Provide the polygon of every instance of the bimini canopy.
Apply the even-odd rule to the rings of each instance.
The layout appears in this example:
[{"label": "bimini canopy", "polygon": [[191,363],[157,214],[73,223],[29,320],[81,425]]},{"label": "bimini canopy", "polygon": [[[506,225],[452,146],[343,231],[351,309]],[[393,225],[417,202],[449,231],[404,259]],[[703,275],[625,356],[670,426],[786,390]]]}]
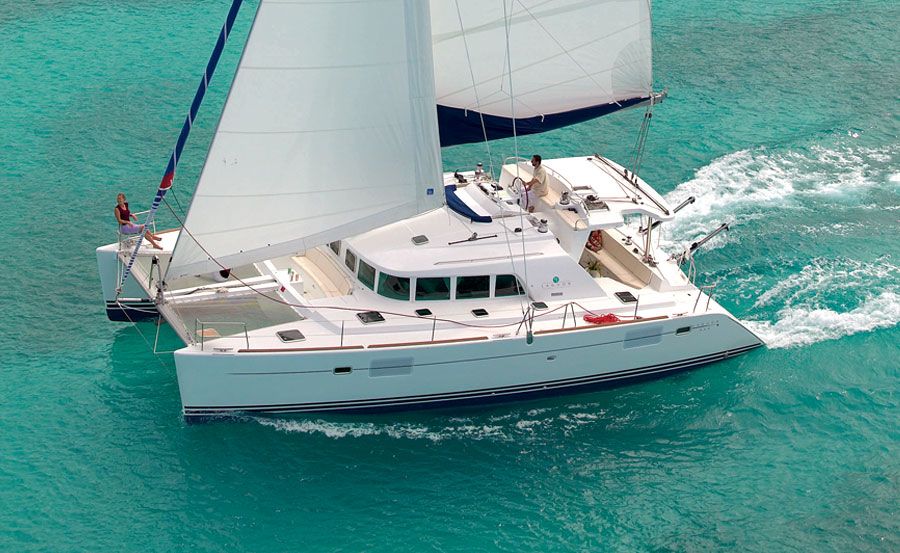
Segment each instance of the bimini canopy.
[{"label": "bimini canopy", "polygon": [[649,100],[652,87],[651,11],[650,0],[430,0],[437,104],[441,146],[484,140],[482,114],[488,140],[512,136],[514,118],[517,135],[539,133],[590,119]]}]

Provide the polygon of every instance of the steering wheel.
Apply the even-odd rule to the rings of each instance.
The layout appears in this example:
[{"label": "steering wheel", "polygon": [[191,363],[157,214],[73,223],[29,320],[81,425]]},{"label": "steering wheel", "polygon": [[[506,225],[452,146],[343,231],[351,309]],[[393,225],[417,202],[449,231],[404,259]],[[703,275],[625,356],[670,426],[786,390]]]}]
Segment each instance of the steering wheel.
[{"label": "steering wheel", "polygon": [[525,187],[524,181],[521,177],[515,176],[508,187],[510,191],[515,193],[516,195],[520,197],[524,195]]}]

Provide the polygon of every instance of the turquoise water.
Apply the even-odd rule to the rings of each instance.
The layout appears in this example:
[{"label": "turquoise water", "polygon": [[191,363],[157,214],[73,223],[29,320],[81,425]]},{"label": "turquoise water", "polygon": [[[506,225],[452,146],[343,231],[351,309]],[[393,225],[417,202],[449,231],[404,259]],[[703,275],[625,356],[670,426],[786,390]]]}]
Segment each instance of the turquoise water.
[{"label": "turquoise water", "polygon": [[[0,180],[8,194],[0,204],[0,306],[0,551],[495,551],[704,551],[715,549],[770,551],[900,551],[900,386],[900,120],[898,116],[900,4],[888,0],[656,1],[655,9],[655,79],[671,96],[655,113],[642,174],[675,201],[693,193],[699,200],[663,238],[674,247],[727,220],[734,229],[698,258],[703,282],[718,283],[717,298],[767,340],[771,348],[675,377],[598,393],[477,410],[354,417],[295,417],[188,426],[182,421],[171,356],[152,356],[139,329],[106,321],[98,288],[93,249],[113,240],[112,204],[121,189],[139,206],[149,202],[227,7],[223,1],[44,0],[0,3]],[[518,141],[521,151],[552,157],[600,151],[626,161],[642,114],[632,112]],[[238,52],[232,43],[190,143],[175,188],[183,204],[190,195]],[[448,170],[486,160],[483,144],[445,150]],[[515,153],[512,140],[492,145],[496,158]],[[247,31],[249,9],[240,18],[236,37]],[[162,335],[163,347],[175,346],[172,335]]]}]

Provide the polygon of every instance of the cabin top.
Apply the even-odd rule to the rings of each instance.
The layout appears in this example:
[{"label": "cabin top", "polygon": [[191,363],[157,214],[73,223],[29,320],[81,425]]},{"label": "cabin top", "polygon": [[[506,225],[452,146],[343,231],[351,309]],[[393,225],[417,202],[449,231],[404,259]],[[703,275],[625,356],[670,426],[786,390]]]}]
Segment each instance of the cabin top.
[{"label": "cabin top", "polygon": [[345,241],[348,248],[380,268],[405,276],[446,274],[451,268],[455,274],[479,273],[492,266],[512,268],[510,263],[524,256],[530,262],[568,256],[578,260],[591,231],[622,227],[626,215],[645,215],[665,222],[675,216],[668,203],[644,181],[632,177],[621,166],[597,156],[545,160],[543,164],[548,173],[550,193],[538,201],[532,214],[519,206],[519,179],[525,182],[531,179],[531,166],[526,162],[503,165],[500,181],[469,172],[444,175],[448,206],[359,235]]}]

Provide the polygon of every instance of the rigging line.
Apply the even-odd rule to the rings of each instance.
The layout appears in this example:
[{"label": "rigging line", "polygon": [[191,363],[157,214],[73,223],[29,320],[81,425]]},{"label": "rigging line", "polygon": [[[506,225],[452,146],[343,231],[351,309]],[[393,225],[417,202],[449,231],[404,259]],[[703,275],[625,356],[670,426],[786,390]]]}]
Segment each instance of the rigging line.
[{"label": "rigging line", "polygon": [[[571,48],[568,50],[577,50],[613,36],[617,34],[638,26],[645,21],[643,20],[636,23],[629,25],[602,37],[599,37]],[[532,65],[547,63],[562,55],[563,54],[556,53],[550,56],[537,59],[531,61],[529,66],[515,69],[516,72],[526,70]],[[451,96],[463,92],[465,88],[461,89],[457,89],[446,92],[442,97]],[[493,77],[482,81],[478,84],[487,84],[495,80]],[[623,62],[624,65],[633,65],[641,62],[637,61]],[[607,72],[608,70],[596,72],[598,73]],[[620,65],[613,68],[623,67]]]},{"label": "rigging line", "polygon": [[470,74],[473,86],[473,91],[484,138],[485,145],[489,158],[489,162],[492,176],[494,173],[493,160],[491,152],[490,143],[488,138],[484,116],[481,110],[480,100],[473,69],[464,26],[458,0],[455,1],[465,51]]},{"label": "rigging line", "polygon": [[[495,173],[492,154],[483,113],[482,110],[474,72],[468,47],[467,39],[458,0],[455,1],[466,56],[473,85],[473,91],[476,103],[476,108],[478,112],[486,148],[489,159],[490,174],[493,180]],[[513,272],[515,274],[514,256],[509,235],[509,230],[505,222],[499,222],[504,230],[504,235]],[[520,299],[520,309],[525,313],[525,302]],[[498,184],[500,180],[498,176],[497,180]]]},{"label": "rigging line", "polygon": [[631,159],[631,164],[632,176],[636,178],[639,173],[647,137],[649,133],[649,127],[652,120],[652,112],[654,105],[654,97],[651,91],[649,104],[642,120],[638,135],[636,139]]},{"label": "rigging line", "polygon": [[[490,325],[468,323],[451,319],[433,317],[429,320],[449,323],[468,328],[491,329],[509,328],[529,321],[529,325],[533,325],[534,319],[547,316],[571,305],[577,305],[585,311],[594,314],[576,302],[569,302],[537,315],[530,309],[519,320],[509,323]],[[372,309],[340,306],[303,305],[270,296],[247,283],[232,271],[229,278],[233,278],[249,290],[273,302],[290,307],[311,310],[330,310],[361,313]],[[228,269],[223,265],[205,249],[182,223],[182,228],[197,244],[200,249],[206,253],[213,262],[223,269]],[[404,318],[422,320],[421,316],[404,313],[378,310],[383,314]],[[173,210],[173,216],[177,217]]]},{"label": "rigging line", "polygon": [[642,167],[643,158],[646,150],[646,141],[649,136],[649,132],[650,126],[652,122],[654,101],[651,96],[651,102],[647,112],[646,122],[646,126],[643,138],[642,138],[640,154],[637,167],[639,172]]},{"label": "rigging line", "polygon": [[[116,303],[122,311],[125,316],[141,337],[153,355],[153,356],[162,367],[167,370],[171,370],[173,368],[161,360],[160,355],[156,352],[155,347],[151,345],[149,341],[134,320],[129,316],[128,312],[118,299],[116,299]],[[135,311],[140,311],[139,309],[135,309]]]},{"label": "rigging line", "polygon": [[157,354],[158,348],[158,343],[160,334],[160,330],[162,321],[162,316],[158,316],[157,321],[156,330],[154,342],[153,349],[154,354]]},{"label": "rigging line", "polygon": [[[239,277],[232,271],[229,278],[234,279],[248,289],[257,294],[274,302],[291,307],[313,310],[332,310],[356,312],[363,312],[372,310],[367,308],[357,308],[341,306],[327,306],[298,304],[277,298],[272,297],[257,289]],[[182,229],[210,259],[223,270],[229,269],[208,251],[203,246],[186,227],[183,222],[169,205],[167,204],[174,217],[178,220]],[[467,323],[451,319],[436,318],[435,320],[472,328],[504,328],[518,323],[495,325],[483,325]],[[420,319],[422,318],[417,315],[412,315],[403,313],[384,311],[378,311],[382,313],[398,317]]]},{"label": "rigging line", "polygon": [[646,140],[649,130],[649,125],[651,120],[652,114],[651,108],[648,108],[643,121],[639,138],[640,141],[635,156],[634,164],[632,170],[635,178],[636,178],[641,166]]},{"label": "rigging line", "polygon": [[[174,190],[171,190],[170,192],[172,196],[175,200],[177,206],[182,215],[182,216],[186,216],[186,213],[177,196]],[[164,198],[164,203],[165,201],[168,207],[168,201]]]},{"label": "rigging line", "polygon": [[[512,130],[513,135],[516,172],[516,177],[521,179],[519,176],[519,153],[515,109],[515,99],[513,85],[511,58],[510,38],[511,16],[508,12],[507,8],[506,1],[502,0],[505,24],[506,61],[509,71],[508,75]],[[520,203],[520,219],[522,254],[523,276],[525,281],[526,293],[529,287],[529,282],[527,268],[526,246],[525,241],[524,208]],[[527,191],[523,188],[526,206],[527,204]],[[510,6],[510,12],[512,7],[512,0]]]},{"label": "rigging line", "polygon": [[[528,8],[521,0],[516,0],[517,2],[523,9],[556,44],[577,67],[602,91],[608,93],[608,91],[583,67],[581,63],[577,61],[570,51],[563,46],[560,42],[541,22]],[[615,100],[612,101],[618,106],[622,106],[619,102]]]},{"label": "rigging line", "polygon": [[[232,272],[230,276],[249,290],[273,302],[292,307],[310,310],[331,310],[351,312],[361,312],[370,311],[370,308],[359,308],[340,306],[307,305],[290,302],[267,295],[266,293],[255,288]],[[522,319],[515,322],[494,325],[474,324],[447,318],[437,318],[427,319],[449,323],[468,328],[490,329],[495,328],[506,328],[521,324],[526,319],[532,321],[537,318],[544,317],[565,308],[568,304],[564,304],[537,315],[524,313]],[[182,228],[213,261],[223,269],[227,268],[207,251],[203,247],[182,224]],[[379,310],[383,314],[405,318],[421,320],[420,316],[403,313]],[[173,216],[178,216],[173,211]]]}]

